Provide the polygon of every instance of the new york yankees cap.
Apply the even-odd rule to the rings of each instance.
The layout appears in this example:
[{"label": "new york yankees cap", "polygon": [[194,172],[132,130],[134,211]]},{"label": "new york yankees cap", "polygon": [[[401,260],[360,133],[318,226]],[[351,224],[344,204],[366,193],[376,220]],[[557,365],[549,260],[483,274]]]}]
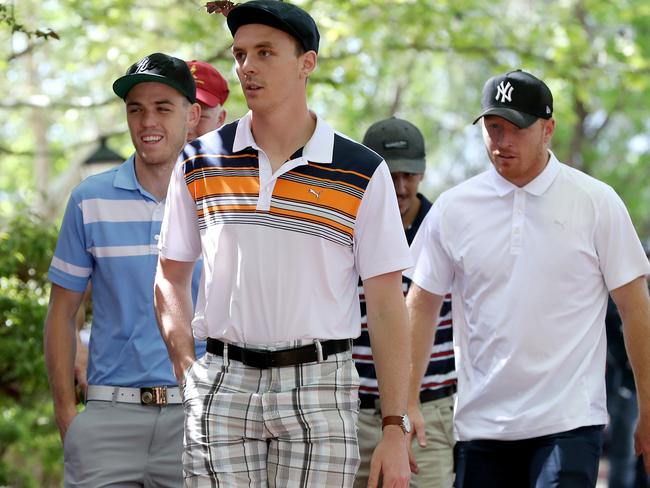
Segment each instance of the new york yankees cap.
[{"label": "new york yankees cap", "polygon": [[363,144],[379,154],[386,162],[391,173],[401,172],[421,174],[425,172],[426,167],[424,138],[419,129],[413,124],[405,120],[393,117],[373,123],[364,134]]},{"label": "new york yankees cap", "polygon": [[229,90],[227,82],[218,70],[206,62],[196,60],[186,61],[196,84],[196,99],[209,107],[214,107],[218,105],[223,106],[227,99],[229,94]]},{"label": "new york yankees cap", "polygon": [[482,117],[489,115],[495,115],[506,119],[520,128],[525,128],[531,125],[539,118],[550,119],[553,113],[553,98],[550,90],[545,83],[531,74],[519,69],[505,74],[492,77],[484,84],[481,102],[482,113],[473,121],[473,125]]},{"label": "new york yankees cap", "polygon": [[318,52],[320,35],[314,19],[304,10],[289,3],[277,0],[253,0],[236,5],[227,15],[227,24],[233,37],[240,26],[248,24],[263,24],[284,31],[296,39],[307,52],[311,50]]},{"label": "new york yankees cap", "polygon": [[195,103],[196,99],[196,85],[190,69],[184,60],[162,53],[152,53],[129,67],[125,75],[117,79],[112,86],[113,90],[120,98],[125,99],[128,93],[136,84],[144,82],[156,82],[165,84],[174,88],[187,98],[191,103]]}]

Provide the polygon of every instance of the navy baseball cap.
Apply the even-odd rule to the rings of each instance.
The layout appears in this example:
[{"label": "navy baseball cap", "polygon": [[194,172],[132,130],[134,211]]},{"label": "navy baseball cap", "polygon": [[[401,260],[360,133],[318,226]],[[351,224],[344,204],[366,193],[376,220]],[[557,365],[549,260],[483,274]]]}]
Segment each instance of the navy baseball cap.
[{"label": "navy baseball cap", "polygon": [[153,53],[141,59],[141,60],[129,67],[125,75],[117,79],[113,84],[113,90],[120,98],[125,99],[128,93],[136,84],[144,82],[156,82],[165,84],[177,90],[183,95],[192,103],[196,103],[196,85],[190,69],[184,60],[162,53]]},{"label": "navy baseball cap", "polygon": [[284,31],[296,39],[307,52],[311,50],[318,52],[320,35],[314,19],[304,10],[296,6],[286,2],[275,0],[252,0],[247,2],[236,5],[227,15],[227,23],[233,37],[240,26],[251,24],[263,24]]},{"label": "navy baseball cap", "polygon": [[545,83],[531,74],[521,70],[515,70],[502,75],[498,75],[491,78],[484,85],[481,102],[482,113],[473,121],[474,125],[482,117],[489,115],[495,115],[506,119],[520,128],[525,128],[531,125],[539,118],[550,119],[553,113],[553,98],[550,90]]}]

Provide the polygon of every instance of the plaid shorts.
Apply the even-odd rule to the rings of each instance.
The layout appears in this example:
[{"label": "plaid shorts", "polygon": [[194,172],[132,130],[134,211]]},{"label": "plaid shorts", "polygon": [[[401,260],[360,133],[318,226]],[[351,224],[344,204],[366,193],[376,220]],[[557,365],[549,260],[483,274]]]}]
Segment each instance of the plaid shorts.
[{"label": "plaid shorts", "polygon": [[209,353],[193,364],[187,373],[183,392],[185,415],[185,432],[183,464],[186,487],[351,487],[360,461],[356,432],[359,379],[349,350],[330,356],[324,362],[263,369],[246,366],[239,362]]}]

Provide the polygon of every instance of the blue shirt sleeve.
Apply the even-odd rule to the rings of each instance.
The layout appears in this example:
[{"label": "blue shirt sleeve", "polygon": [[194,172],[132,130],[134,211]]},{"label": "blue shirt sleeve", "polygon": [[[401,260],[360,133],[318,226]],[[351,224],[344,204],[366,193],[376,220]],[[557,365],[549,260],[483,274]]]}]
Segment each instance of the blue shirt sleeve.
[{"label": "blue shirt sleeve", "polygon": [[90,251],[90,247],[86,241],[81,200],[75,191],[68,202],[62,223],[55,252],[47,275],[51,282],[69,290],[80,292],[85,290],[92,271],[94,259]]}]

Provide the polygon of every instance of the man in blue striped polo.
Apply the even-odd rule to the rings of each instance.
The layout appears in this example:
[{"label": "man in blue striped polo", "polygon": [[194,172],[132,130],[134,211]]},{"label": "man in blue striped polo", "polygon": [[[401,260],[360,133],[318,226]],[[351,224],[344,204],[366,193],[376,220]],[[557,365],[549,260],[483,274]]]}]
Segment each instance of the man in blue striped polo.
[{"label": "man in blue striped polo", "polygon": [[[98,486],[135,486],[176,487],[182,484],[181,458],[184,411],[165,345],[159,333],[154,313],[152,289],[158,256],[157,248],[168,182],[177,157],[185,143],[189,128],[197,124],[200,114],[193,77],[185,61],[156,52],[132,65],[124,76],[115,81],[112,90],[126,102],[126,114],[135,154],[117,168],[88,178],[73,190],[64,217],[49,274],[52,285],[49,309],[45,325],[45,352],[57,423],[64,443],[65,486],[94,488]],[[84,411],[77,413],[74,388],[75,316],[89,281],[92,285],[93,320],[89,348],[87,403]]]}]

